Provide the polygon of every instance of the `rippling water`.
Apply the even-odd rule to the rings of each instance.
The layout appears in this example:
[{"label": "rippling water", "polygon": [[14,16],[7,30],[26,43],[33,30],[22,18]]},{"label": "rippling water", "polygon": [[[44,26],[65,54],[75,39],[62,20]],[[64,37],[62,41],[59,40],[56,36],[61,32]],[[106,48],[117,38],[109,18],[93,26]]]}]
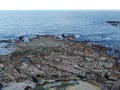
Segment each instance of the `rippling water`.
[{"label": "rippling water", "polygon": [[80,40],[89,40],[93,42],[106,45],[111,47],[118,48],[120,47],[120,27],[118,26],[113,26],[107,23],[104,22],[110,20],[116,21],[120,21],[120,11],[38,11],[40,10],[32,11],[24,11],[20,10],[22,11],[0,11],[0,39],[7,39],[9,38],[14,39],[19,36],[21,35],[25,35],[27,37],[34,36],[32,35],[39,34],[61,34],[65,33],[76,34]]}]

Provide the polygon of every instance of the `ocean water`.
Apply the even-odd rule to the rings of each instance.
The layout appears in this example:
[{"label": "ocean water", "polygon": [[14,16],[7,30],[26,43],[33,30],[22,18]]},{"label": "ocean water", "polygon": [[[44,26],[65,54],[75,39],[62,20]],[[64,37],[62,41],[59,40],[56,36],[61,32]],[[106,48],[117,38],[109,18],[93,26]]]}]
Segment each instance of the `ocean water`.
[{"label": "ocean water", "polygon": [[[41,10],[43,11],[37,10],[28,10],[30,11],[24,10],[17,11],[13,10],[9,11],[5,10],[7,11],[0,11],[0,40],[6,39],[10,39],[14,40],[15,39],[19,36],[24,35],[26,38],[29,37],[40,34],[52,34],[59,35],[64,33],[69,34],[74,34],[77,36],[78,40],[89,40],[94,43],[99,44],[106,45],[104,46],[115,48],[120,48],[120,26],[113,26],[105,22],[110,20],[113,21],[120,21],[120,11],[79,11],[81,10],[73,11],[58,11],[52,10],[54,11],[45,10],[47,11]],[[1,46],[0,53],[1,53],[5,52],[6,54],[5,49],[2,47],[6,44],[3,43],[0,43],[0,48]]]}]

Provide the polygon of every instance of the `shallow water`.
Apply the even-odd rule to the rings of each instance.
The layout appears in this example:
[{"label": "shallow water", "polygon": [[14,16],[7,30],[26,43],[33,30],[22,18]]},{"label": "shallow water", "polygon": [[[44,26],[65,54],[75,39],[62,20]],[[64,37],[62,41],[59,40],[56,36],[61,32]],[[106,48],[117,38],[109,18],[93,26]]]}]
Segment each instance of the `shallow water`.
[{"label": "shallow water", "polygon": [[59,82],[48,83],[42,86],[41,85],[36,87],[35,88],[36,84],[30,81],[25,81],[23,82],[18,82],[20,83],[12,82],[3,87],[2,85],[0,89],[1,90],[23,90],[26,88],[24,87],[30,86],[30,87],[34,89],[32,90],[101,90],[101,89],[95,86],[90,84],[83,81],[73,81],[63,82],[59,81]]},{"label": "shallow water", "polygon": [[[18,37],[18,36],[23,35],[27,38],[33,36],[37,34],[54,34],[59,35],[64,33],[68,33],[77,35],[79,41],[80,40],[89,40],[92,42],[99,44],[105,45],[108,47],[116,48],[120,48],[120,26],[113,26],[107,23],[104,22],[107,21],[111,20],[116,21],[120,21],[120,11],[79,11],[43,11],[36,10],[26,11],[17,11],[13,10],[15,11],[0,11],[0,39],[6,39],[10,38],[14,40]],[[3,49],[2,50],[1,48],[0,53],[3,53]]]},{"label": "shallow water", "polygon": [[33,90],[101,90],[101,89],[95,86],[85,82],[81,81],[72,81],[68,82],[57,82],[49,84],[44,85],[44,86],[37,87]]}]

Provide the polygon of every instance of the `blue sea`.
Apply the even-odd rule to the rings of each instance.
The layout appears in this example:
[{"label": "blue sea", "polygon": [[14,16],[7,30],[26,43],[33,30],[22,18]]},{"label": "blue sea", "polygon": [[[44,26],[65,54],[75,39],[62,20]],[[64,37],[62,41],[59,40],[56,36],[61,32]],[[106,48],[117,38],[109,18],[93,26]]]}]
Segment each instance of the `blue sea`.
[{"label": "blue sea", "polygon": [[[88,40],[96,44],[99,44],[107,46],[105,47],[120,48],[120,26],[113,26],[105,22],[108,21],[120,21],[120,11],[105,11],[99,10],[101,11],[93,10],[59,10],[61,11],[53,10],[18,10],[20,11],[14,10],[1,10],[0,13],[0,40],[6,39],[10,39],[14,40],[18,37],[22,35],[23,35],[27,38],[31,37],[35,35],[42,34],[52,34],[59,35],[64,33],[67,34],[75,34],[78,40]],[[0,54],[5,53],[6,53],[5,50],[7,50],[3,47],[7,44],[3,43],[0,43]]]}]

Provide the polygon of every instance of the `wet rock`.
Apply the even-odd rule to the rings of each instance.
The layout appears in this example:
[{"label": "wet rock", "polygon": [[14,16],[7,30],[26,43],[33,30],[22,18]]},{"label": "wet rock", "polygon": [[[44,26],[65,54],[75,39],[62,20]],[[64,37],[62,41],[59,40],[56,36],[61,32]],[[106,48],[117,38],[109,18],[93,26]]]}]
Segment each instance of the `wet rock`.
[{"label": "wet rock", "polygon": [[32,87],[28,86],[26,86],[24,90],[33,90]]},{"label": "wet rock", "polygon": [[110,76],[109,77],[108,79],[112,81],[117,81],[118,79],[118,78]]},{"label": "wet rock", "polygon": [[6,40],[0,40],[0,43],[12,43],[12,40],[10,39]]},{"label": "wet rock", "polygon": [[37,77],[33,76],[31,77],[33,82],[36,83],[38,83],[38,81]]},{"label": "wet rock", "polygon": [[17,38],[21,41],[24,41],[24,36],[20,36]]},{"label": "wet rock", "polygon": [[16,39],[15,44],[23,43],[24,41],[24,36],[20,36]]},{"label": "wet rock", "polygon": [[3,86],[0,82],[0,90],[2,90]]},{"label": "wet rock", "polygon": [[69,41],[75,41],[75,36],[73,35],[69,35],[68,38]]},{"label": "wet rock", "polygon": [[114,26],[119,26],[120,24],[120,22],[118,21],[106,21],[106,23],[108,23]]},{"label": "wet rock", "polygon": [[120,76],[116,77],[116,75],[112,74],[109,72],[105,74],[105,78],[106,78],[111,81],[116,81],[120,79],[118,79],[119,77]]},{"label": "wet rock", "polygon": [[86,61],[89,61],[90,62],[95,60],[92,58],[84,57],[85,62]]},{"label": "wet rock", "polygon": [[61,35],[63,39],[63,40],[74,41],[75,41],[75,37],[74,34],[63,34]]},{"label": "wet rock", "polygon": [[103,61],[106,61],[107,59],[107,57],[100,57],[99,59]]}]

